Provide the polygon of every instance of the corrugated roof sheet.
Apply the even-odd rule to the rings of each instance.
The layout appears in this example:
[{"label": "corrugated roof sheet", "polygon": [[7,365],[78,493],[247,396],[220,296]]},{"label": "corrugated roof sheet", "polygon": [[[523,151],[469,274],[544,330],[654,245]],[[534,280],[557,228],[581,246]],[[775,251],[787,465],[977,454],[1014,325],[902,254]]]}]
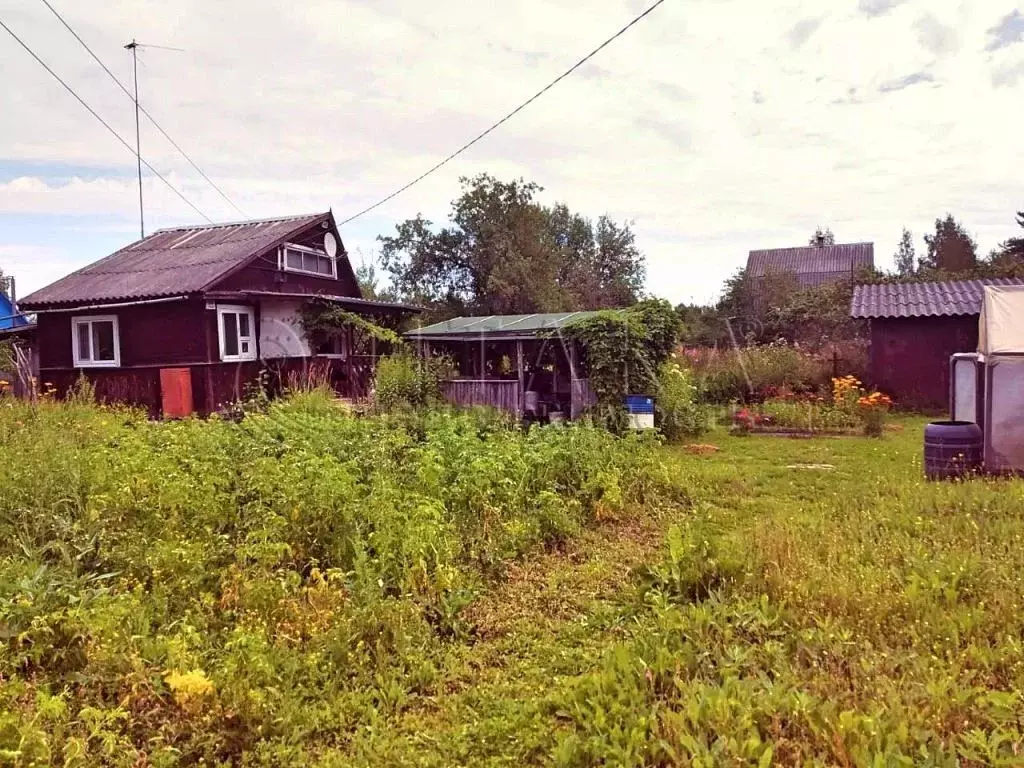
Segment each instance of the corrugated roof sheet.
[{"label": "corrugated roof sheet", "polygon": [[750,251],[747,264],[747,274],[751,277],[762,277],[766,274],[788,272],[794,273],[802,285],[817,285],[834,281],[840,277],[853,277],[858,269],[874,267],[874,243],[865,242],[821,247],[813,246],[791,248],[756,250]]},{"label": "corrugated roof sheet", "polygon": [[530,337],[542,332],[557,330],[576,320],[596,314],[593,310],[564,313],[546,313],[511,315],[497,315],[473,317],[459,317],[407,332],[406,335],[413,338],[468,337],[478,337],[482,335],[498,335],[506,337]]},{"label": "corrugated roof sheet", "polygon": [[988,278],[982,279],[956,281],[855,285],[851,303],[851,316],[855,318],[886,318],[973,315],[981,313],[984,285],[1024,285],[1024,279],[1012,278]]},{"label": "corrugated roof sheet", "polygon": [[96,303],[164,297],[198,292],[254,255],[271,248],[309,226],[331,218],[330,212],[310,215],[227,224],[163,229],[67,276],[19,301],[22,309],[34,309],[56,304]]}]

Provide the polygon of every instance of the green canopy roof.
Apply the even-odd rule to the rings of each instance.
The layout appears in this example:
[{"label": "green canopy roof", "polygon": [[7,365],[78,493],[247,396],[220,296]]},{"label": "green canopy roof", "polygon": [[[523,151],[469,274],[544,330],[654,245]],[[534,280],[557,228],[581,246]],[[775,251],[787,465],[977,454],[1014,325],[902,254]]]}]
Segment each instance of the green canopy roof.
[{"label": "green canopy roof", "polygon": [[593,310],[563,313],[548,313],[509,315],[497,315],[473,317],[461,317],[409,331],[405,335],[410,338],[429,340],[479,339],[482,335],[511,339],[534,338],[545,333],[562,329],[571,322],[597,314]]}]

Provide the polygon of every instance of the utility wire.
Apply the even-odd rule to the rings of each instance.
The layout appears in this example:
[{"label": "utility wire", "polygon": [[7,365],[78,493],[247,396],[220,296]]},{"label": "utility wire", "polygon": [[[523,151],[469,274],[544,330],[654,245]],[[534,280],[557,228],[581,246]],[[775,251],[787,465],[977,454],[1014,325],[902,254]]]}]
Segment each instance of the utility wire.
[{"label": "utility wire", "polygon": [[20,38],[0,19],[0,26],[17,42],[92,115],[133,155],[139,157],[143,165],[155,175],[184,202],[210,224],[215,223],[188,199],[148,162],[139,156],[134,148],[126,141],[95,111]]},{"label": "utility wire", "polygon": [[513,110],[422,174],[386,197],[339,223],[340,227],[375,209],[401,194],[433,173],[470,148],[524,109],[580,67],[660,6],[666,0],[658,0],[617,32],[532,96]]},{"label": "utility wire", "polygon": [[[244,217],[248,216],[227,195],[198,165],[164,129],[156,120],[140,103],[137,107],[167,140],[188,162],[212,188],[240,214]],[[92,50],[53,6],[48,0],[42,0],[43,3],[110,77],[134,103],[134,96],[129,90]],[[143,47],[148,47],[179,51],[182,49],[163,46],[148,45]]]}]

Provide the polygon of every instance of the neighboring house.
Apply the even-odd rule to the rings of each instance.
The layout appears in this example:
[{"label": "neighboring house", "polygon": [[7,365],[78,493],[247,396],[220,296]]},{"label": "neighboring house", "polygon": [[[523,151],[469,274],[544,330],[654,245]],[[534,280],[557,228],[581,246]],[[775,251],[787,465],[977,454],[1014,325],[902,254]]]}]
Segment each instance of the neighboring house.
[{"label": "neighboring house", "polygon": [[24,328],[30,325],[29,318],[19,311],[16,300],[14,276],[7,275],[0,277],[0,331],[11,331],[15,329]]},{"label": "neighboring house", "polygon": [[416,310],[405,306],[363,299],[331,212],[304,216],[160,230],[24,298],[20,309],[36,313],[40,378],[64,393],[82,373],[96,386],[98,398],[141,405],[153,413],[210,412],[237,400],[264,367],[270,367],[282,380],[286,374],[303,372],[316,357],[342,395],[359,396],[367,389],[372,362],[357,354],[352,333],[327,349],[311,349],[297,315],[310,297],[320,297],[358,314],[389,318]]},{"label": "neighboring house", "polygon": [[813,246],[749,251],[746,272],[748,279],[756,281],[772,274],[792,274],[801,287],[810,287],[853,279],[861,269],[874,268],[874,247],[872,242],[826,246]]},{"label": "neighboring house", "polygon": [[1024,279],[994,278],[958,281],[859,285],[854,287],[851,308],[851,317],[870,320],[871,332],[870,367],[872,385],[895,398],[897,405],[916,409],[942,411],[949,407],[949,363],[952,353],[977,351],[980,313],[985,285],[1024,285]]}]

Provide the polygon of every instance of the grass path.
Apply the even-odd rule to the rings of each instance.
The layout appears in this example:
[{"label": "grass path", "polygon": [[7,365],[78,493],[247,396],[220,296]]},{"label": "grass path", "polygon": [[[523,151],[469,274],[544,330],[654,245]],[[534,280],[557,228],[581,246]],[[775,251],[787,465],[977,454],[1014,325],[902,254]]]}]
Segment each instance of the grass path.
[{"label": "grass path", "polygon": [[[939,765],[1024,764],[1023,706],[1024,654],[1020,649],[1022,587],[1017,577],[1022,556],[1008,544],[1024,535],[1020,483],[926,484],[921,478],[921,419],[901,419],[885,440],[737,438],[718,431],[705,440],[721,449],[704,456],[666,447],[663,458],[691,496],[691,504],[668,510],[641,510],[589,530],[562,551],[540,554],[512,567],[506,579],[476,602],[465,617],[475,630],[470,642],[453,644],[432,695],[410,701],[386,731],[357,742],[355,753],[367,764],[422,765],[804,765],[916,764]],[[705,602],[693,585],[706,577],[716,587]],[[640,573],[653,574],[656,591],[643,593]]]},{"label": "grass path", "polygon": [[608,646],[627,637],[624,623],[636,591],[637,571],[658,557],[670,516],[646,510],[633,510],[617,519],[607,520],[566,543],[560,551],[539,553],[509,567],[505,580],[470,606],[464,619],[472,632],[466,643],[453,644],[432,694],[410,701],[381,739],[373,737],[355,746],[365,764],[426,765],[512,765],[543,762],[554,736],[542,708],[543,699],[553,687],[596,668]]}]

